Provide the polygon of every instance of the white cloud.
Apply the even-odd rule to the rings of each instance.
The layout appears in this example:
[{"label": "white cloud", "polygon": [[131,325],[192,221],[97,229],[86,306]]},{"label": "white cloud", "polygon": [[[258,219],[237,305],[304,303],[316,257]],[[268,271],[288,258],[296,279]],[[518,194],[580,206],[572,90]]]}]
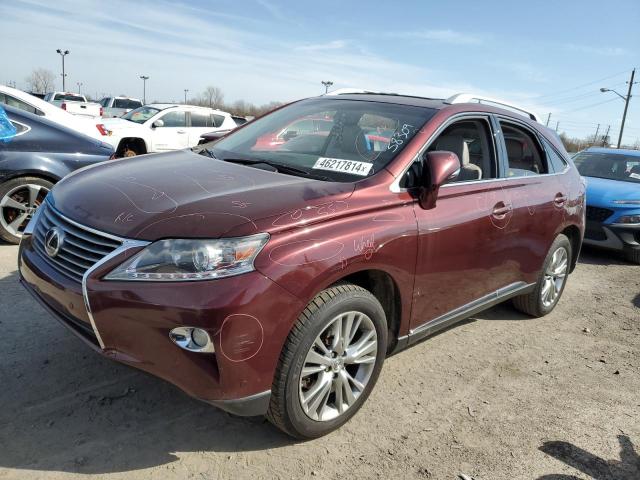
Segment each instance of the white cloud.
[{"label": "white cloud", "polygon": [[597,47],[585,45],[569,44],[565,44],[564,48],[570,51],[578,52],[590,55],[594,55],[614,57],[621,56],[629,55],[630,53],[628,50],[620,47]]},{"label": "white cloud", "polygon": [[335,50],[343,49],[347,46],[347,42],[343,40],[335,40],[325,43],[304,45],[294,48],[299,51],[312,51]]},{"label": "white cloud", "polygon": [[400,32],[390,32],[385,35],[392,37],[431,41],[441,43],[457,45],[463,45],[480,44],[484,42],[481,37],[456,31],[449,29],[443,29],[439,30],[424,30]]}]

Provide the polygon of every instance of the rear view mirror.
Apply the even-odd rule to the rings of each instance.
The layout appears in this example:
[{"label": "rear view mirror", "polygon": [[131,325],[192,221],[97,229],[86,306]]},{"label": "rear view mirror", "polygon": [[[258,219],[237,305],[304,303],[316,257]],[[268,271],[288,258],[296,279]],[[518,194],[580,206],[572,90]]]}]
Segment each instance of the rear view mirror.
[{"label": "rear view mirror", "polygon": [[164,125],[164,121],[161,119],[157,119],[159,120],[154,121],[152,125],[154,128],[159,127],[163,127]]},{"label": "rear view mirror", "polygon": [[420,207],[426,210],[435,208],[439,189],[443,185],[455,179],[459,174],[461,165],[457,155],[455,153],[447,151],[434,151],[426,154],[423,159],[421,185],[419,201]]},{"label": "rear view mirror", "polygon": [[4,109],[0,105],[0,143],[7,143],[11,141],[17,134],[17,130],[15,126],[11,122],[8,117]]}]

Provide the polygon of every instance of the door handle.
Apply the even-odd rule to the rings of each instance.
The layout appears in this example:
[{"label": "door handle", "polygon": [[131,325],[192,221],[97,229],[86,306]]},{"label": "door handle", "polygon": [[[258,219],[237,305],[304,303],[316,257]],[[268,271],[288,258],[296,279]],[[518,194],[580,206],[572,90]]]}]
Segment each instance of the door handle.
[{"label": "door handle", "polygon": [[188,133],[184,130],[178,130],[177,133],[179,134],[183,134]]},{"label": "door handle", "polygon": [[493,207],[492,216],[493,216],[498,219],[503,219],[510,211],[511,213],[512,207],[509,205],[507,205],[503,202],[499,202]]},{"label": "door handle", "polygon": [[557,193],[554,199],[554,201],[555,205],[559,206],[563,206],[567,199],[567,197],[561,193]]}]

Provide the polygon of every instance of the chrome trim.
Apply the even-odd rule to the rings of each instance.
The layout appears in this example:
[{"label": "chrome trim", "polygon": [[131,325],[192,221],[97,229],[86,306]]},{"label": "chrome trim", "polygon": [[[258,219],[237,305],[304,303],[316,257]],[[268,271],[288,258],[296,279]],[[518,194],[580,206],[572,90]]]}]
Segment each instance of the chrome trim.
[{"label": "chrome trim", "polygon": [[535,287],[535,283],[528,284],[522,281],[508,285],[486,295],[454,309],[409,331],[408,336],[408,344],[413,343],[431,334],[465,319],[474,314],[482,311],[503,301],[531,290]]},{"label": "chrome trim", "polygon": [[66,221],[78,228],[82,229],[100,236],[106,237],[116,241],[123,242],[129,239],[98,230],[92,228],[82,224],[70,219],[61,213],[49,200],[49,194],[45,199],[48,205],[55,213],[61,217]]},{"label": "chrome trim", "polygon": [[93,330],[95,334],[101,349],[105,348],[104,343],[97,328],[91,309],[88,295],[87,282],[90,274],[105,263],[129,249],[139,247],[145,247],[150,244],[150,242],[124,239],[121,246],[117,248],[98,261],[85,272],[82,278],[82,290],[85,307]]}]

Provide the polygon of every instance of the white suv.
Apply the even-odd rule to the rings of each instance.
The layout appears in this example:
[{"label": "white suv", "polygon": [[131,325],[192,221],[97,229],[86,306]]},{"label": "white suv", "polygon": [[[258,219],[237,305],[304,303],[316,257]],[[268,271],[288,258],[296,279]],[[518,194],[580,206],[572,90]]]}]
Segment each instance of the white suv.
[{"label": "white suv", "polygon": [[199,143],[201,134],[219,131],[229,131],[237,126],[229,113],[209,108],[195,106],[174,104],[148,104],[131,111],[119,118],[104,119],[102,123],[96,126],[103,136],[103,140],[116,148],[116,157],[131,156],[154,152],[159,152],[183,149],[195,146]]}]

